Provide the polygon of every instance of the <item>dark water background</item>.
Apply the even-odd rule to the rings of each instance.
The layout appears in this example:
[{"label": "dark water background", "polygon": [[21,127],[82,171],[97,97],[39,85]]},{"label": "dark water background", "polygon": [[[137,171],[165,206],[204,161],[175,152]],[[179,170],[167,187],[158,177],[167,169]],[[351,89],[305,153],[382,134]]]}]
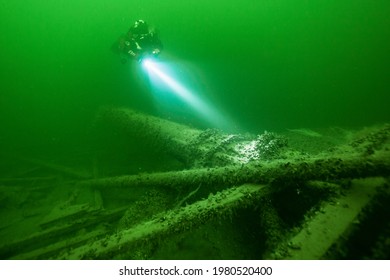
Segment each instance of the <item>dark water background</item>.
[{"label": "dark water background", "polygon": [[0,144],[3,153],[49,152],[69,149],[91,143],[89,131],[99,107],[107,105],[122,106],[170,117],[176,120],[202,126],[202,122],[175,109],[163,113],[150,95],[150,90],[134,69],[138,65],[130,63],[122,65],[119,58],[110,49],[115,40],[128,29],[134,20],[142,18],[158,28],[165,48],[160,59],[187,66],[186,71],[192,73],[199,91],[219,109],[231,117],[239,130],[260,133],[264,131],[306,127],[311,128],[334,126],[357,127],[390,121],[389,105],[390,68],[390,2],[386,0],[314,0],[244,0],[240,1],[206,0],[179,1],[175,0],[93,0],[0,0]]}]

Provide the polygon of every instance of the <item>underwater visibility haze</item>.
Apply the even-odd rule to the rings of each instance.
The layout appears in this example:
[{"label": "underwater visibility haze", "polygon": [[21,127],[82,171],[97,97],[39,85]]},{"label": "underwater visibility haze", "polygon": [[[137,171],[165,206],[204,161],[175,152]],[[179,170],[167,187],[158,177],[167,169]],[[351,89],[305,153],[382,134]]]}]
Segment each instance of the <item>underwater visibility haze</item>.
[{"label": "underwater visibility haze", "polygon": [[[125,167],[117,173],[111,170],[98,174],[96,163],[105,159],[107,166],[114,162],[118,166],[127,161],[139,144],[135,141],[126,142],[115,133],[97,129],[97,117],[102,108],[125,108],[200,130],[221,129],[225,133],[261,134],[265,131],[295,131],[317,137],[311,129],[342,127],[348,129],[382,124],[390,121],[390,16],[390,2],[383,0],[327,0],[244,0],[240,1],[218,0],[159,1],[155,0],[31,0],[17,1],[0,0],[0,178],[4,179],[0,184],[7,184],[7,179],[25,175],[41,177],[49,174],[40,174],[28,164],[59,170],[60,163],[77,169],[87,162],[92,166],[94,177],[126,174]],[[172,94],[174,87],[157,88],[152,77],[139,62],[129,59],[125,63],[114,49],[119,39],[138,18],[147,21],[158,33],[164,47],[156,62],[173,71],[173,76],[192,96],[184,100]],[[179,163],[166,164],[167,158],[151,156],[145,147],[137,151],[146,155],[143,163],[138,154],[132,160],[132,173],[183,168]],[[11,226],[10,219],[18,219],[2,209],[3,223]],[[116,147],[105,147],[111,141],[127,146],[122,154]],[[3,191],[0,202],[9,206],[10,195]],[[250,142],[259,145],[260,137]]]}]

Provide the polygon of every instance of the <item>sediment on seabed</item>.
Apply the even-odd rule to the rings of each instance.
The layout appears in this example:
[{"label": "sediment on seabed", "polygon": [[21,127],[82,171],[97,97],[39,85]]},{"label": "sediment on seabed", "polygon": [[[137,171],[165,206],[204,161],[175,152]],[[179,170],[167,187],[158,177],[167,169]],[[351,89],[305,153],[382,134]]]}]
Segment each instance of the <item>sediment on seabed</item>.
[{"label": "sediment on seabed", "polygon": [[[389,211],[390,137],[389,124],[352,131],[334,128],[321,132],[304,129],[291,129],[280,133],[267,132],[257,135],[228,134],[215,129],[201,130],[124,108],[111,108],[100,111],[95,124],[96,129],[104,138],[114,134],[118,142],[108,141],[105,148],[111,151],[127,151],[119,164],[122,169],[117,173],[115,163],[105,164],[106,157],[98,153],[91,155],[92,167],[73,168],[39,159],[22,159],[30,171],[21,176],[0,180],[1,200],[3,204],[0,214],[3,220],[0,233],[4,242],[0,246],[0,257],[4,259],[129,259],[177,258],[256,259],[342,259],[361,258],[389,259],[388,233],[390,228]],[[123,166],[156,160],[161,157],[166,164],[159,170],[123,173]],[[36,173],[37,169],[49,172],[49,176]],[[358,242],[363,236],[369,241],[364,243]],[[126,160],[126,153],[132,156]],[[22,191],[23,195],[15,196]]]}]

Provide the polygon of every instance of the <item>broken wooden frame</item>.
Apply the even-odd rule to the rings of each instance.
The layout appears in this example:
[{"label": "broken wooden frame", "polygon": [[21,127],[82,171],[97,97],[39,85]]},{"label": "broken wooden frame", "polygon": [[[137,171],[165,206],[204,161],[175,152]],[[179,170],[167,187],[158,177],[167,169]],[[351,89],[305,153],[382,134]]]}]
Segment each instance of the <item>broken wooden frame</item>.
[{"label": "broken wooden frame", "polygon": [[[101,228],[93,229],[82,237],[77,236],[57,242],[53,241],[65,233],[72,232],[112,219],[117,219],[125,211],[121,209],[110,212],[81,209],[82,212],[72,214],[83,214],[83,219],[67,225],[46,230],[33,236],[6,246],[0,249],[0,255],[5,258],[30,259],[52,258],[69,259],[100,259],[125,258],[129,256],[129,250],[135,250],[143,245],[162,241],[198,227],[213,220],[231,216],[240,209],[259,206],[262,198],[268,196],[277,188],[289,188],[292,182],[306,183],[311,180],[332,181],[380,176],[388,176],[390,171],[389,126],[384,126],[339,150],[311,157],[301,155],[269,161],[255,161],[245,164],[155,173],[86,180],[77,182],[78,188],[107,189],[116,188],[127,190],[139,188],[146,189],[153,187],[191,193],[200,188],[213,190],[214,194],[191,204],[162,212],[145,221],[141,221],[133,226],[115,232]],[[150,142],[157,134],[159,148],[166,147],[167,142],[182,146],[184,149],[173,149],[173,153],[187,149],[185,143],[194,136],[200,136],[197,130],[191,130],[178,141],[177,130],[186,128],[180,124],[172,130],[161,128],[173,125],[148,116],[147,126],[143,116],[127,112],[125,120],[129,114],[137,119],[134,126],[120,118],[117,120],[134,133],[138,133]],[[269,258],[301,258],[300,254],[289,251],[300,252],[307,251],[301,241],[299,233],[286,244],[285,242],[269,241],[268,250],[262,257]],[[329,248],[342,234],[343,228],[329,240],[325,248]],[[328,249],[324,249],[320,253],[305,255],[313,258],[322,258]],[[265,211],[269,217],[275,217],[275,212],[269,206]],[[355,217],[369,201],[368,199],[351,217]],[[52,240],[52,243],[39,244],[36,240]],[[193,151],[182,156],[188,162],[191,153],[199,153]],[[369,192],[372,196],[378,187],[386,184],[382,183]],[[151,137],[143,135],[145,127]],[[351,222],[351,218],[345,222],[346,228]],[[88,221],[85,225],[79,221]]]}]

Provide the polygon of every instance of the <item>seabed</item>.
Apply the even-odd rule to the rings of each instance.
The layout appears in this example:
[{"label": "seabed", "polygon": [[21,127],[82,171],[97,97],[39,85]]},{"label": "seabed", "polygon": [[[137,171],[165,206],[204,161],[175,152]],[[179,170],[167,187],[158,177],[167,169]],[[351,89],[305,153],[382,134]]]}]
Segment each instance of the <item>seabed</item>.
[{"label": "seabed", "polygon": [[96,135],[102,145],[83,156],[84,160],[75,162],[75,155],[55,160],[7,156],[7,167],[14,166],[13,175],[0,179],[0,259],[6,259],[390,259],[390,190],[389,185],[390,163],[390,125],[386,124],[354,130],[338,128],[326,128],[315,130],[300,128],[254,135],[227,134],[217,130],[201,130],[123,108],[104,108],[97,116],[95,125]]}]

